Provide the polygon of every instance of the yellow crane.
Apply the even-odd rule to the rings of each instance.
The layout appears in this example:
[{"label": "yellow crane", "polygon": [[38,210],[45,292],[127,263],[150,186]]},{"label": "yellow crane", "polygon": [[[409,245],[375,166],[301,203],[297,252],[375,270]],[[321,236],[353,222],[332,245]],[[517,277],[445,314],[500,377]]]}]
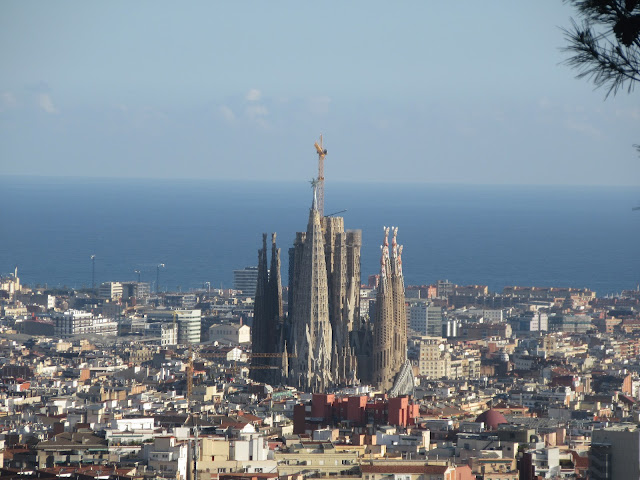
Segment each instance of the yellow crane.
[{"label": "yellow crane", "polygon": [[318,162],[317,193],[317,208],[322,218],[324,215],[324,159],[327,154],[327,150],[323,146],[323,138],[321,134],[319,142],[314,143],[318,156]]},{"label": "yellow crane", "polygon": [[193,378],[194,372],[193,357],[193,353],[191,344],[189,344],[188,355],[188,363],[186,369],[186,378],[187,400],[190,404],[191,400],[193,387]]}]

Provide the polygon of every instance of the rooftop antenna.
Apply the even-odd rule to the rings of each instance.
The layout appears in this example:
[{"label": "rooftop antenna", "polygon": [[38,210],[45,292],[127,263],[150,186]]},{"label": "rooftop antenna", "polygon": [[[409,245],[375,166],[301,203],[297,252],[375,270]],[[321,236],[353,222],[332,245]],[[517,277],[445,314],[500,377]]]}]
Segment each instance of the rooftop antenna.
[{"label": "rooftop antenna", "polygon": [[324,161],[327,151],[323,146],[323,138],[321,134],[319,142],[314,143],[318,156],[318,176],[316,180],[317,182],[317,209],[320,214],[320,218],[324,216]]},{"label": "rooftop antenna", "polygon": [[95,289],[95,261],[96,255],[94,254],[90,256],[91,262],[92,260],[92,289]]},{"label": "rooftop antenna", "polygon": [[165,268],[165,264],[163,263],[159,263],[156,268],[157,268],[156,283],[156,294],[160,293],[159,292],[159,276],[160,268]]}]

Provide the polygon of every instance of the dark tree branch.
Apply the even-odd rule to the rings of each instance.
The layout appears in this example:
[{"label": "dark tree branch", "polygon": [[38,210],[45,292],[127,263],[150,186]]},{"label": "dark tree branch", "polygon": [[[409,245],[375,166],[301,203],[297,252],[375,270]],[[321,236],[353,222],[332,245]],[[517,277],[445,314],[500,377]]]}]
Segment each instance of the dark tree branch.
[{"label": "dark tree branch", "polygon": [[562,50],[570,54],[565,64],[578,71],[577,77],[590,79],[598,89],[602,87],[607,89],[606,97],[626,87],[629,93],[633,90],[635,83],[640,81],[640,0],[565,0],[576,8],[582,20],[580,24],[572,19],[572,27],[563,30],[569,45]]}]

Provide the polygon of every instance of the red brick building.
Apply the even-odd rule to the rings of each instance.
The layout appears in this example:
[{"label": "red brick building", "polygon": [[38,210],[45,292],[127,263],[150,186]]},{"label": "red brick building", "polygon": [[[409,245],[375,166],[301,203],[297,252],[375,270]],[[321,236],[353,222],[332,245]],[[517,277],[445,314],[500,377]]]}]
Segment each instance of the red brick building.
[{"label": "red brick building", "polygon": [[389,399],[385,397],[372,400],[366,396],[337,397],[333,394],[313,394],[311,404],[299,404],[294,407],[294,433],[303,434],[317,429],[342,423],[346,423],[356,427],[369,424],[378,425],[391,425],[404,427],[415,424],[415,420],[419,413],[419,406],[411,402],[409,397],[403,396]]}]

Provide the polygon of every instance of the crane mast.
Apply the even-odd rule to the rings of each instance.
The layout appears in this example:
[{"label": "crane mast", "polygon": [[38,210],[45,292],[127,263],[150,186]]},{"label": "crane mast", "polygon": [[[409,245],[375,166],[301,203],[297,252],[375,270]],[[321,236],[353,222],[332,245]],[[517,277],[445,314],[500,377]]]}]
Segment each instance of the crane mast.
[{"label": "crane mast", "polygon": [[321,217],[325,216],[324,215],[324,159],[328,151],[323,147],[323,138],[320,134],[320,141],[314,143],[318,156],[318,165],[317,190],[317,209]]},{"label": "crane mast", "polygon": [[193,359],[193,355],[192,346],[189,342],[188,353],[188,361],[186,369],[186,393],[188,405],[191,401],[192,394],[193,388],[193,376],[194,372]]}]

